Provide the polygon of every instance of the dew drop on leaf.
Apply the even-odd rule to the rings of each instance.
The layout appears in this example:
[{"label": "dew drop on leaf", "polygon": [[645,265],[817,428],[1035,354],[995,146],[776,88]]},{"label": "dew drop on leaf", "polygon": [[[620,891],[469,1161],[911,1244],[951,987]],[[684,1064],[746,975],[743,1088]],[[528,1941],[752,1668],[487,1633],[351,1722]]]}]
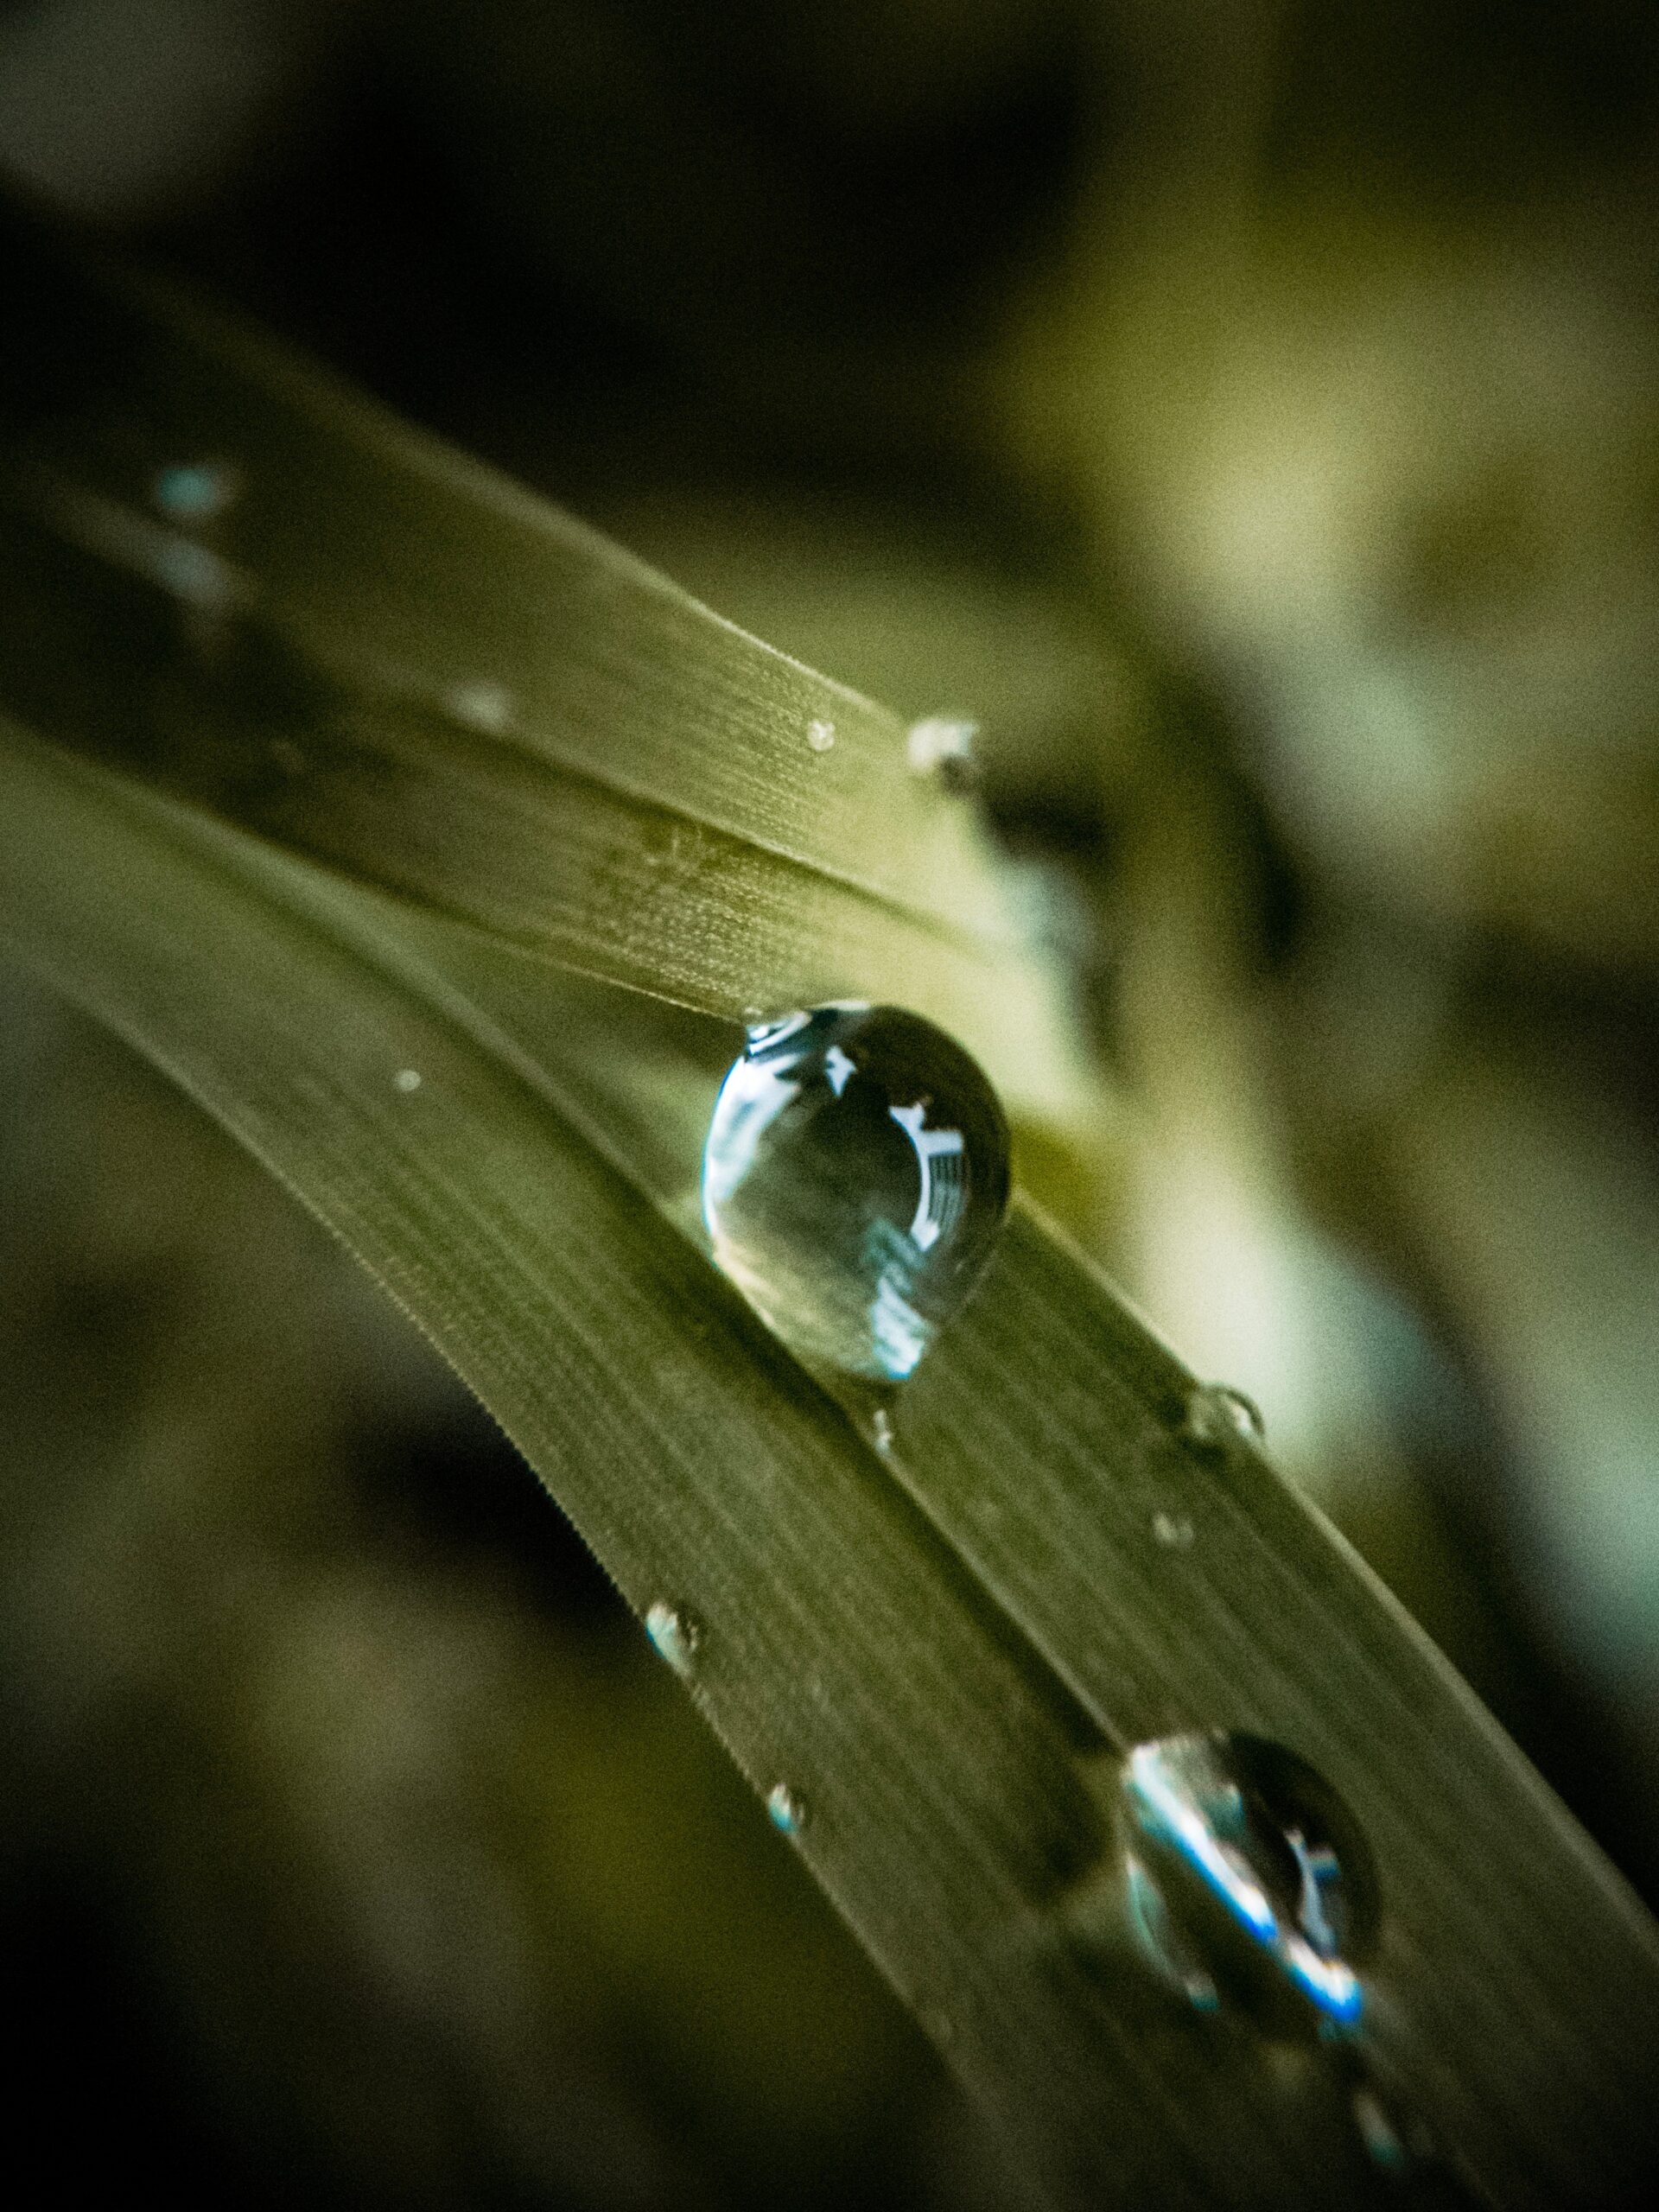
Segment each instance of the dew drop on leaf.
[{"label": "dew drop on leaf", "polygon": [[489,734],[499,734],[508,729],[513,716],[513,697],[504,685],[488,679],[479,678],[451,685],[445,696],[447,704],[455,717],[465,724]]},{"label": "dew drop on leaf", "polygon": [[1143,1744],[1124,1761],[1119,1789],[1130,1933],[1155,1968],[1198,2009],[1241,2011],[1272,2035],[1346,2037],[1358,2030],[1363,2010],[1363,1986],[1351,1961],[1364,1954],[1375,1934],[1377,1899],[1370,1853],[1353,1817],[1312,1769],[1289,1751],[1255,1737],[1194,1733]]},{"label": "dew drop on leaf", "polygon": [[1354,2092],[1351,2104],[1355,2124],[1369,2155],[1376,2164],[1393,2171],[1403,2171],[1409,2164],[1409,2153],[1402,2137],[1383,2102],[1373,2088],[1363,2086]]},{"label": "dew drop on leaf", "polygon": [[970,1057],[934,1026],[902,1009],[839,1002],[758,1023],[721,1087],[706,1141],[702,1174],[703,1209],[717,1263],[784,1342],[804,1358],[850,1375],[891,1382],[907,1376],[967,1294],[988,1257],[1007,1206],[1009,1178],[1007,1128],[993,1088]]},{"label": "dew drop on leaf", "polygon": [[919,776],[936,778],[945,789],[958,791],[970,789],[978,779],[978,765],[974,746],[979,731],[975,721],[963,717],[940,715],[925,718],[912,725],[906,735],[906,757],[912,772]]},{"label": "dew drop on leaf", "polygon": [[834,722],[822,720],[813,720],[808,724],[807,735],[808,744],[813,751],[821,753],[829,751],[835,744],[836,732]]},{"label": "dew drop on leaf", "polygon": [[1220,1450],[1240,1440],[1259,1446],[1265,1436],[1265,1426],[1258,1407],[1243,1392],[1228,1385],[1211,1383],[1197,1386],[1192,1392],[1185,1408],[1185,1432],[1189,1440],[1208,1450]]},{"label": "dew drop on leaf", "polygon": [[423,1078],[419,1071],[413,1068],[405,1067],[397,1071],[393,1077],[394,1086],[400,1093],[406,1095],[412,1094],[421,1088]]},{"label": "dew drop on leaf", "polygon": [[691,1613],[658,1600],[651,1605],[645,1617],[645,1633],[654,1649],[677,1675],[685,1680],[692,1675],[702,1636],[701,1625]]},{"label": "dew drop on leaf", "polygon": [[766,1801],[767,1813],[774,1826],[782,1833],[791,1836],[799,1833],[805,1822],[806,1808],[802,1797],[787,1783],[779,1782],[770,1789]]},{"label": "dew drop on leaf", "polygon": [[236,573],[213,552],[193,540],[169,535],[157,546],[154,557],[154,574],[162,588],[199,613],[222,617],[235,603],[238,595]]},{"label": "dew drop on leaf", "polygon": [[211,522],[224,513],[237,496],[240,482],[239,472],[231,463],[212,461],[173,463],[157,471],[151,486],[155,505],[172,520],[187,524]]}]

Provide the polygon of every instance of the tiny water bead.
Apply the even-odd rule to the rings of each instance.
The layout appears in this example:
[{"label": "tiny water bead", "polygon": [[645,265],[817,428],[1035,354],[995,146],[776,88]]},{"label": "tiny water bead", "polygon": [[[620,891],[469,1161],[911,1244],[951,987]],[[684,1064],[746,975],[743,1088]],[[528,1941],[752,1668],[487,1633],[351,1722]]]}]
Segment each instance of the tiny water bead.
[{"label": "tiny water bead", "polygon": [[505,685],[485,677],[453,684],[445,694],[446,703],[454,715],[465,724],[487,734],[500,734],[509,728],[513,715],[513,696]]},{"label": "tiny water bead", "polygon": [[784,1341],[801,1357],[855,1376],[897,1382],[912,1373],[941,1326],[956,1313],[988,1258],[1007,1206],[1009,1180],[1007,1128],[994,1090],[973,1059],[933,1025],[903,1009],[842,1001],[752,1025],[745,1052],[728,1074],[716,1103],[703,1154],[702,1205],[717,1264]]},{"label": "tiny water bead", "polygon": [[1190,1395],[1185,1407],[1185,1432],[1190,1441],[1207,1450],[1218,1451],[1241,1440],[1260,1447],[1265,1438],[1265,1425],[1258,1407],[1242,1391],[1228,1385],[1211,1383],[1197,1386]]},{"label": "tiny water bead", "polygon": [[978,734],[978,724],[966,718],[939,715],[923,719],[912,725],[906,737],[906,760],[916,775],[935,777],[949,791],[966,791],[978,780],[978,763],[974,747]]},{"label": "tiny water bead", "polygon": [[1389,2183],[1389,2200],[1415,2212],[1475,2212],[1478,2206],[1490,2209],[1490,2200],[1475,2190],[1440,2147],[1424,2117],[1391,2082],[1385,2087],[1376,2074],[1373,2057],[1358,2045],[1347,2044],[1342,2055],[1351,2071],[1348,2107],[1352,2126],[1368,2159]]},{"label": "tiny water bead", "polygon": [[153,554],[153,573],[163,589],[199,613],[222,617],[238,601],[240,588],[235,570],[215,553],[193,540],[163,533]]},{"label": "tiny water bead", "polygon": [[1194,1543],[1196,1532],[1192,1521],[1187,1516],[1160,1510],[1153,1516],[1152,1529],[1155,1541],[1162,1547],[1172,1549],[1187,1549]]},{"label": "tiny water bead", "polygon": [[833,722],[823,720],[813,720],[808,724],[807,742],[813,751],[821,753],[829,751],[835,743],[836,729]]},{"label": "tiny water bead", "polygon": [[1192,1734],[1141,1745],[1124,1762],[1120,1789],[1128,1911],[1132,1933],[1159,1972],[1201,2011],[1242,2010],[1268,2033],[1343,2037],[1357,2031],[1363,2012],[1363,1986],[1349,1960],[1363,1955],[1375,1934],[1377,1893],[1369,1852],[1351,1815],[1311,1768],[1284,1749],[1254,1737]]},{"label": "tiny water bead", "polygon": [[653,1649],[677,1675],[687,1680],[694,1671],[696,1653],[702,1639],[702,1627],[694,1616],[683,1610],[658,1600],[651,1605],[645,1617],[645,1631]]},{"label": "tiny water bead", "polygon": [[1411,2154],[1401,2133],[1377,2093],[1370,2087],[1361,2087],[1354,2091],[1350,2105],[1355,2125],[1369,2156],[1376,2164],[1391,2171],[1403,2171],[1411,2162]]},{"label": "tiny water bead", "polygon": [[200,524],[218,518],[235,499],[240,486],[240,474],[231,463],[200,461],[172,464],[158,470],[152,482],[152,498],[156,507],[172,520],[184,524]]},{"label": "tiny water bead", "polygon": [[422,1087],[423,1078],[419,1071],[414,1068],[405,1067],[397,1071],[393,1078],[394,1086],[400,1094],[411,1095]]},{"label": "tiny water bead", "polygon": [[766,1800],[766,1809],[772,1824],[783,1834],[792,1836],[799,1833],[805,1822],[806,1808],[804,1800],[789,1784],[780,1782],[772,1786]]}]

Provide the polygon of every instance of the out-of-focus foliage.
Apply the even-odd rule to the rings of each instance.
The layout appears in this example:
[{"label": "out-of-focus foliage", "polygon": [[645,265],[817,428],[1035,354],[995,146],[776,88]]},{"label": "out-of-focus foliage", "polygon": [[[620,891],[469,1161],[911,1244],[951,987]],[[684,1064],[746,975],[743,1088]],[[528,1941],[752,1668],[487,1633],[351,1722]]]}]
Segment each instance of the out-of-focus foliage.
[{"label": "out-of-focus foliage", "polygon": [[[426,0],[407,8],[41,0],[0,14],[0,162],[48,201],[119,224],[593,517],[756,632],[902,708],[980,719],[987,798],[1072,973],[1108,1067],[1109,1162],[1052,1161],[1046,1187],[1190,1358],[1261,1398],[1275,1440],[1635,1876],[1653,1882],[1659,1433],[1650,1287],[1659,1255],[1652,1012],[1659,956],[1659,425],[1653,10],[1607,0],[1533,7],[856,0],[689,12],[658,0]],[[26,1001],[7,1005],[8,1096],[8,1461],[24,1470],[7,1636],[33,1786],[10,1816],[19,1854],[69,1853],[200,2069],[217,2050],[227,2133],[296,2141],[351,2196],[592,2190],[594,2171],[636,2177],[639,2201],[736,2201],[786,2168],[851,2190],[914,2131],[898,2107],[926,2066],[850,1956],[762,1850],[712,1764],[680,1785],[708,1814],[708,1873],[683,1885],[652,1852],[659,1763],[699,1759],[569,1568],[531,1599],[502,1562],[534,1537],[473,1535],[480,1442],[271,1198],[79,1038]],[[580,1774],[556,1866],[523,1776]],[[337,2097],[339,2050],[385,2054],[373,2094]],[[728,1966],[707,1958],[712,1893],[730,1897]],[[605,2150],[585,2176],[549,2146],[571,2135]],[[419,1463],[442,1542],[403,1502]],[[356,1682],[374,1683],[372,1741],[351,1735]],[[796,1962],[776,1981],[738,1978],[756,1949]]]}]

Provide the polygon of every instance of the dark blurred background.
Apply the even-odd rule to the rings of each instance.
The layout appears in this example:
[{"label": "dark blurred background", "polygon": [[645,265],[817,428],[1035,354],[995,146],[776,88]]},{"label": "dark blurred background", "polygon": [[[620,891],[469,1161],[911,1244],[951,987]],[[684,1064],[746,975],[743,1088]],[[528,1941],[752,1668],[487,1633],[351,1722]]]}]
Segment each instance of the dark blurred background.
[{"label": "dark blurred background", "polygon": [[[1277,1454],[1393,1583],[1640,1889],[1659,1888],[1659,327],[1655,317],[1659,15],[1648,0],[817,0],[691,10],[647,0],[9,0],[0,6],[0,166],[16,196],[180,273],[615,533],[743,625],[900,708],[979,722],[980,804],[1071,993],[1098,1095],[1094,1141],[1022,1131],[1027,1174],[1196,1365],[1259,1398]],[[402,1323],[286,1198],[136,1063],[14,978],[0,974],[0,1653],[5,1942],[25,2050],[10,2082],[11,2143],[45,2202],[79,2201],[114,2157],[127,2189],[276,2207],[999,2206],[1010,2196],[939,2072],[525,1471]]]}]

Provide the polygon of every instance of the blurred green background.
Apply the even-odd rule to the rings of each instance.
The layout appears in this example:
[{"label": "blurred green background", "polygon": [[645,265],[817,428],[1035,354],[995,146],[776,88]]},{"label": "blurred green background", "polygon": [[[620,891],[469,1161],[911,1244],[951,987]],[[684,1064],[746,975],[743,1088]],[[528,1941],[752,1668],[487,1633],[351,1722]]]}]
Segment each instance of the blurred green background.
[{"label": "blurred green background", "polygon": [[[1274,1449],[1440,1640],[1639,1888],[1659,1887],[1659,14],[1648,1],[817,0],[691,10],[641,0],[16,0],[0,8],[0,165],[16,194],[189,276],[614,533],[745,626],[901,709],[977,721],[982,802],[1100,1070],[1096,1148],[1023,1132],[1023,1170],[1194,1364],[1259,1398]],[[1002,2206],[1018,2196],[951,2090],[531,1478],[404,1325],[278,1190],[118,1047],[0,975],[0,1671],[5,1937],[29,2047],[11,2081],[13,2141],[48,2176],[36,2202],[79,2202],[116,2144],[128,2185],[271,2207]]]}]

